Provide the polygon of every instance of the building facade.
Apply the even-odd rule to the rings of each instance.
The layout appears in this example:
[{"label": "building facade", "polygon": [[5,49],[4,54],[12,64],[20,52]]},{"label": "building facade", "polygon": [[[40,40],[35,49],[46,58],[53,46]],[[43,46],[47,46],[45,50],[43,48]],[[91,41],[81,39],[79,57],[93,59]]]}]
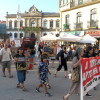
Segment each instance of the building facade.
[{"label": "building facade", "polygon": [[[15,38],[28,37],[33,35],[31,34],[35,34],[32,36],[36,35],[34,36],[39,40],[40,37],[47,34],[52,34],[56,35],[59,29],[60,25],[60,14],[58,13],[46,12],[38,11],[38,9],[33,5],[34,6],[30,7],[29,11],[24,13],[19,13],[19,12],[16,14],[8,14],[7,12],[6,18],[7,22],[6,26],[7,24],[7,34],[10,34],[10,37],[14,39]],[[33,29],[28,30],[27,28],[29,27]],[[36,31],[36,28],[40,30]],[[34,30],[33,28],[34,26]]]},{"label": "building facade", "polygon": [[75,32],[80,31],[81,34],[81,30],[82,32],[83,30],[86,35],[87,33],[99,39],[97,40],[100,40],[100,34],[95,34],[100,31],[100,0],[59,0],[59,4],[60,18],[60,23],[61,31],[65,31],[66,32],[70,31],[71,32]]},{"label": "building facade", "polygon": [[0,21],[0,39],[5,39],[9,37],[8,33],[7,35],[6,32],[6,21]]}]

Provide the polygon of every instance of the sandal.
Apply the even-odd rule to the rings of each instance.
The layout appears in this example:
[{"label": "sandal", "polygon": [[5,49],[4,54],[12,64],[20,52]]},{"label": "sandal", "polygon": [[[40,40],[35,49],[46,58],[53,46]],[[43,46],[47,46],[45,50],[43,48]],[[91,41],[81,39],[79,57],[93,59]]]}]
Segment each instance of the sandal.
[{"label": "sandal", "polygon": [[29,91],[24,87],[23,86],[22,91]]},{"label": "sandal", "polygon": [[19,88],[20,88],[20,85],[18,83],[16,87]]},{"label": "sandal", "polygon": [[63,95],[63,100],[69,100],[67,99],[69,98],[65,99],[65,97]]}]

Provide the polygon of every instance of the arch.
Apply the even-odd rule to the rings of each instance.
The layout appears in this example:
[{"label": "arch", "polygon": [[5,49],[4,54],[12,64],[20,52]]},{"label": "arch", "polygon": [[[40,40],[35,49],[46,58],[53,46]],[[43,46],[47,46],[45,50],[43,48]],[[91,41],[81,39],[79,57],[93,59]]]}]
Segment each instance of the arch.
[{"label": "arch", "polygon": [[31,37],[34,38],[35,38],[35,34],[33,33],[31,33]]}]

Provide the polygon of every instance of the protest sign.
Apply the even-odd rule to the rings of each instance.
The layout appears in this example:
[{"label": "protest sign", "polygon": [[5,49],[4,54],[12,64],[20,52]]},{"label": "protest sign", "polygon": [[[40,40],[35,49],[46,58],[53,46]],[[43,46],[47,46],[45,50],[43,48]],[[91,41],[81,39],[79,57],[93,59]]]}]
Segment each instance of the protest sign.
[{"label": "protest sign", "polygon": [[100,57],[92,57],[90,58],[82,58],[81,63],[81,76],[82,74],[81,83],[81,91],[83,94],[83,96],[90,90],[94,87],[98,85],[99,83],[100,85]]}]

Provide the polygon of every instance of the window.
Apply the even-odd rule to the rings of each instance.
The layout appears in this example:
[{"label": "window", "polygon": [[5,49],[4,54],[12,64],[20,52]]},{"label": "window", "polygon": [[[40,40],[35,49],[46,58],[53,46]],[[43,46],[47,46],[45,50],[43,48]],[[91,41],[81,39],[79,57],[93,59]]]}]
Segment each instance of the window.
[{"label": "window", "polygon": [[15,32],[14,37],[17,38],[17,33],[16,34]]},{"label": "window", "polygon": [[97,12],[96,14],[96,9],[92,9],[91,11],[90,20],[92,20],[96,21],[97,15],[96,17]]},{"label": "window", "polygon": [[10,37],[12,37],[12,33],[9,33]]},{"label": "window", "polygon": [[83,4],[83,0],[78,0],[78,5]]},{"label": "window", "polygon": [[65,21],[67,22],[65,22],[68,26],[69,22],[69,15],[66,15]]},{"label": "window", "polygon": [[60,21],[58,20],[56,20],[56,27],[59,27]]},{"label": "window", "polygon": [[47,28],[47,20],[45,20],[44,23],[44,28]]},{"label": "window", "polygon": [[14,24],[14,28],[17,28],[17,21],[15,21]]},{"label": "window", "polygon": [[20,33],[20,38],[22,38],[23,37],[23,33]]},{"label": "window", "polygon": [[20,27],[23,27],[23,21],[20,21]]},{"label": "window", "polygon": [[36,21],[32,21],[31,23],[31,27],[35,27],[36,25]]},{"label": "window", "polygon": [[12,28],[12,21],[9,21],[9,28]]},{"label": "window", "polygon": [[53,20],[51,20],[50,23],[50,28],[53,28]]},{"label": "window", "polygon": [[82,20],[81,19],[82,15],[81,17],[81,12],[78,12],[77,15],[77,23],[81,23]]}]

